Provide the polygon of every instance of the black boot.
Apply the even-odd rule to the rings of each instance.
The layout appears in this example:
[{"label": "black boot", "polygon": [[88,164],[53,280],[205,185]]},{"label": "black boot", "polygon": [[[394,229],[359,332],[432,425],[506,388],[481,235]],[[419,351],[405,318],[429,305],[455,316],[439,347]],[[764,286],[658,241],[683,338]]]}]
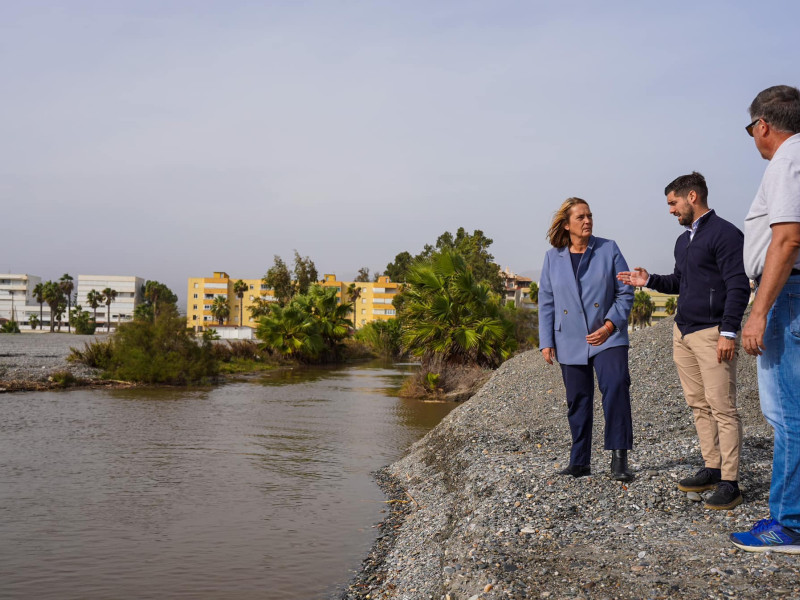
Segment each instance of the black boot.
[{"label": "black boot", "polygon": [[612,450],[611,471],[611,478],[618,481],[627,482],[632,481],[634,477],[632,473],[628,470],[627,457],[627,450],[623,449]]},{"label": "black boot", "polygon": [[570,475],[576,478],[585,476],[589,476],[591,474],[591,470],[589,465],[569,465],[568,467],[562,470],[557,472],[557,474],[562,475]]}]

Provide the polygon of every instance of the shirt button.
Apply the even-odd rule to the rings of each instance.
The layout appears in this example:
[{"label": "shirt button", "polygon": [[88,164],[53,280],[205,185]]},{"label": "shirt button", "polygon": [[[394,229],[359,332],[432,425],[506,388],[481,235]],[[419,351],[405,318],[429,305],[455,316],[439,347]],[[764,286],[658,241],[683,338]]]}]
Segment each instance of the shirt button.
[{"label": "shirt button", "polygon": [[564,309],[564,314],[568,314],[568,310],[566,309]]},{"label": "shirt button", "polygon": [[597,307],[595,308],[599,307],[599,303],[594,303],[594,307]]}]

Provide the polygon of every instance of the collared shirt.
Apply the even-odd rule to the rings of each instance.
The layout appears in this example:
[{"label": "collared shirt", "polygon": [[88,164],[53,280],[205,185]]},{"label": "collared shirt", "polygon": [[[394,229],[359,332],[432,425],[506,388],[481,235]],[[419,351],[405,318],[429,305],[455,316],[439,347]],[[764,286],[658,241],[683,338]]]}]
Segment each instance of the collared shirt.
[{"label": "collared shirt", "polygon": [[696,219],[690,226],[686,226],[686,228],[690,233],[690,241],[692,240],[697,230],[700,221],[711,213],[711,211],[708,211]]},{"label": "collared shirt", "polygon": [[[749,278],[757,280],[763,273],[767,251],[772,239],[771,226],[777,223],[800,222],[800,134],[795,134],[784,141],[774,154],[765,171],[760,186],[744,223],[744,262],[745,270]],[[800,255],[792,268],[800,269]]]}]

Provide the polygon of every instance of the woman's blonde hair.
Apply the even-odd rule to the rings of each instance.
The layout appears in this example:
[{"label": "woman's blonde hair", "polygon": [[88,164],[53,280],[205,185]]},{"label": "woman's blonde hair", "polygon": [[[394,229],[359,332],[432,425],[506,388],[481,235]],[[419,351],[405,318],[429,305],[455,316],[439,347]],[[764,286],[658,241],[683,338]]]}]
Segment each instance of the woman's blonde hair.
[{"label": "woman's blonde hair", "polygon": [[552,223],[547,233],[547,238],[549,242],[553,247],[558,248],[566,247],[569,243],[569,232],[564,228],[568,223],[570,210],[574,205],[583,204],[588,206],[588,202],[580,198],[572,197],[564,201],[553,217]]}]

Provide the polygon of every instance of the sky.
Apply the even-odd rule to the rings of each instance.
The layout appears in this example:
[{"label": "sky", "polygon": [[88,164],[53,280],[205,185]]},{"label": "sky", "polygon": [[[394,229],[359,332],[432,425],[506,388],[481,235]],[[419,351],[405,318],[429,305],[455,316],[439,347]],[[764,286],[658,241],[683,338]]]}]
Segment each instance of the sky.
[{"label": "sky", "polygon": [[545,235],[554,211],[570,195],[587,199],[594,213],[594,235],[616,240],[629,264],[657,272],[672,271],[674,239],[684,231],[668,212],[662,189],[674,178],[697,169],[709,181],[709,206],[740,228],[766,166],[745,131],[748,105],[759,91],[774,84],[798,85],[800,2],[687,1],[683,2],[363,1],[127,0],[66,1],[2,0],[0,14],[0,272],[27,273],[51,280],[67,274],[134,275],[167,283],[185,302],[187,279],[225,271],[235,278],[260,278],[279,254],[290,265],[295,251],[313,260],[319,272],[352,280],[361,266],[380,272],[402,250],[415,254],[445,231],[480,230],[493,241],[490,251],[499,265],[536,277],[548,246]]}]

